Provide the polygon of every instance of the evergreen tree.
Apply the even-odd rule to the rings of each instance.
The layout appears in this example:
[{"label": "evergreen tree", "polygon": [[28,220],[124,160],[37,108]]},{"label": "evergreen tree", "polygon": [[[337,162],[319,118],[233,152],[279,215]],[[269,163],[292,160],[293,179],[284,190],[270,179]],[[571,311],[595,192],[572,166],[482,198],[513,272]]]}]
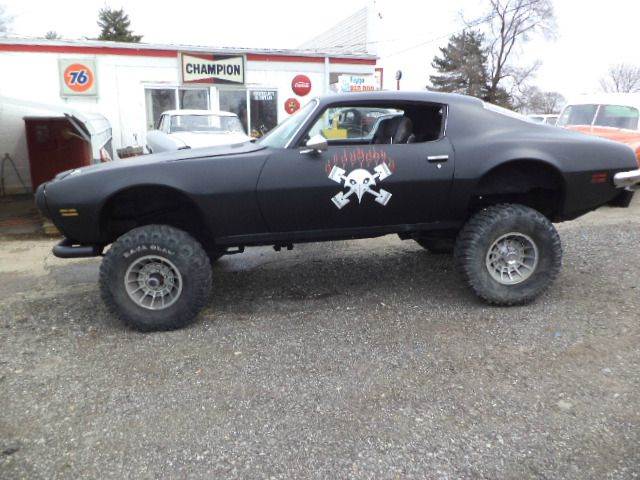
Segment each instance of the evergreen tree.
[{"label": "evergreen tree", "polygon": [[128,16],[123,9],[116,10],[105,7],[99,11],[98,26],[102,29],[98,40],[116,41],[137,43],[141,41],[143,35],[134,35],[130,28],[131,23]]},{"label": "evergreen tree", "polygon": [[449,39],[448,46],[440,48],[440,56],[433,57],[432,66],[438,73],[430,76],[431,88],[436,91],[457,93],[469,95],[484,99],[486,97],[489,78],[487,71],[487,51],[484,45],[484,37],[482,33],[472,30],[453,35]]}]

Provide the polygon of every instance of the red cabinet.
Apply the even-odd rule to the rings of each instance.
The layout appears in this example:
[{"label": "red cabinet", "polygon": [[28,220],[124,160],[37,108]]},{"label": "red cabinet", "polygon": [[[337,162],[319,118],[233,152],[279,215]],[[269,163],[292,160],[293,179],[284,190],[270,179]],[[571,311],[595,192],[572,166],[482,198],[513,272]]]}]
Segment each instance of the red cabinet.
[{"label": "red cabinet", "polygon": [[63,117],[25,117],[26,135],[29,157],[32,187],[34,191],[42,183],[49,180],[62,171],[92,164],[92,154],[91,145],[79,136],[68,119]]}]

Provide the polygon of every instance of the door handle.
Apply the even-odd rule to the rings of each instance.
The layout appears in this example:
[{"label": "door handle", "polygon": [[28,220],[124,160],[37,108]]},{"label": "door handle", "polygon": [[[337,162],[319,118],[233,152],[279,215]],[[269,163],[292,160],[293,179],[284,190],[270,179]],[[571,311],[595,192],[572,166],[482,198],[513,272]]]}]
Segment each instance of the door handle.
[{"label": "door handle", "polygon": [[446,155],[438,155],[428,156],[427,158],[428,162],[433,163],[440,163],[448,161],[449,157],[449,155],[444,154]]}]

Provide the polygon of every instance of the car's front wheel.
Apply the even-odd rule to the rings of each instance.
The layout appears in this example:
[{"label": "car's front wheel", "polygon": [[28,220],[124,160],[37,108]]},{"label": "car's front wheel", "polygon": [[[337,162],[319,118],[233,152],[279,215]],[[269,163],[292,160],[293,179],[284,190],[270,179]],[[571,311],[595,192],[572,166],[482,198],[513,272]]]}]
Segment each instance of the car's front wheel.
[{"label": "car's front wheel", "polygon": [[134,229],[120,237],[111,247],[104,257],[100,269],[100,288],[103,299],[107,306],[126,323],[136,329],[146,331],[180,328],[192,322],[207,302],[211,286],[211,268],[208,256],[200,244],[186,232],[164,225],[149,225]]},{"label": "car's front wheel", "polygon": [[522,205],[503,204],[489,207],[477,213],[468,221],[459,234],[456,242],[454,255],[458,269],[474,292],[487,302],[498,305],[514,305],[527,303],[535,298],[551,285],[560,270],[562,253],[560,238],[552,223],[543,215],[535,210]]}]

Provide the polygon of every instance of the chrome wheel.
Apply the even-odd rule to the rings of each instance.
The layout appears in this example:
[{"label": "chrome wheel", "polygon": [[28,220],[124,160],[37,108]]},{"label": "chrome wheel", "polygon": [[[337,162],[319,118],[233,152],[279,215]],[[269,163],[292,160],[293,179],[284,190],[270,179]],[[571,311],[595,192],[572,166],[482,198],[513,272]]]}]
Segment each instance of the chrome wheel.
[{"label": "chrome wheel", "polygon": [[124,277],[125,288],[132,301],[139,306],[151,310],[161,310],[167,308],[175,303],[181,295],[183,284],[181,274],[175,265],[165,258],[154,255],[148,255],[137,259],[129,266]]},{"label": "chrome wheel", "polygon": [[528,236],[521,233],[513,232],[503,235],[493,242],[486,255],[486,266],[493,279],[503,285],[512,285],[520,283],[528,279],[534,272],[537,266],[539,256],[537,247],[534,241]]}]

